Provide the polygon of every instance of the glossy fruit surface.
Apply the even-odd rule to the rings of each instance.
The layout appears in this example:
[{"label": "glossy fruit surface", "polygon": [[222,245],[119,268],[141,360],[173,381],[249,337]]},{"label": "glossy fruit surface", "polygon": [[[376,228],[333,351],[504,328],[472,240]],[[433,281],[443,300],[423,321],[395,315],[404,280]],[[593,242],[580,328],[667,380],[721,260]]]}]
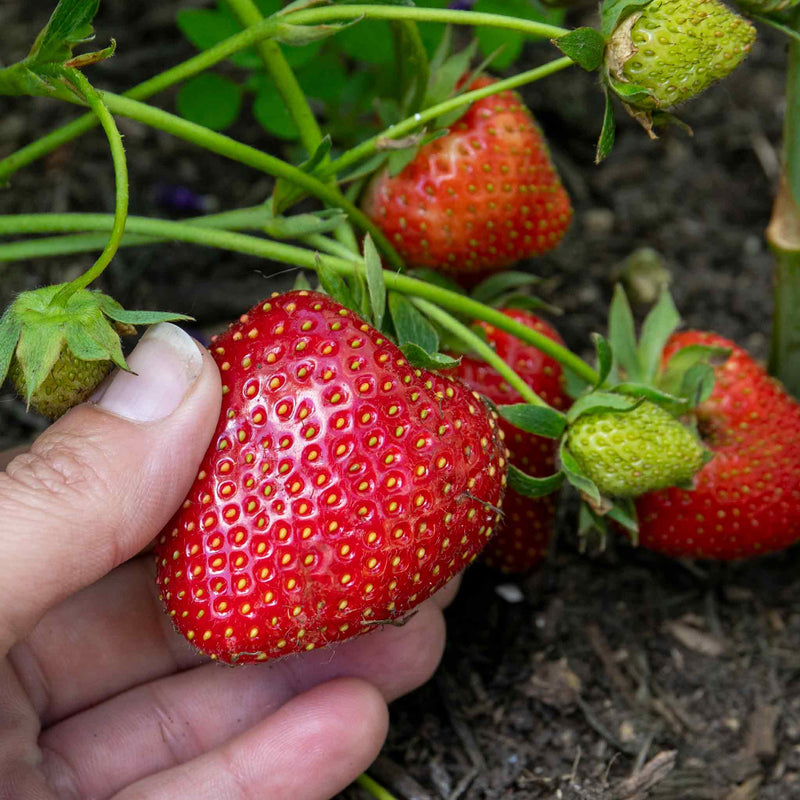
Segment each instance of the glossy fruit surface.
[{"label": "glossy fruit surface", "polygon": [[399,618],[439,588],[475,558],[496,528],[505,485],[506,453],[493,414],[479,397],[453,378],[412,368],[395,345],[352,313],[324,295],[303,291],[277,296],[257,306],[211,343],[223,379],[223,408],[218,428],[185,504],[164,531],[157,548],[158,578],[161,594],[177,628],[202,651],[227,662],[257,661],[326,645],[365,632],[379,623]]},{"label": "glossy fruit surface", "polygon": [[[552,494],[539,498],[525,498],[509,488],[503,505],[504,515],[503,522],[483,553],[484,560],[491,566],[507,572],[519,573],[528,571],[539,565],[546,556],[554,528],[556,495]],[[486,323],[482,323],[486,338],[496,351],[539,396],[558,410],[566,410],[571,401],[565,391],[561,365],[536,348],[525,344],[517,338]],[[556,473],[556,441],[529,434],[501,419],[500,423],[510,455],[510,462],[526,473],[539,478]],[[480,360],[467,356],[462,358],[457,374],[463,381],[498,405],[521,403],[522,399],[492,367]],[[518,309],[506,309],[504,314],[563,345],[563,339],[553,327],[530,311]]]},{"label": "glossy fruit surface", "polygon": [[[431,268],[447,273],[465,284],[476,283],[481,277],[552,249],[561,241],[572,217],[571,202],[551,161],[544,137],[517,93],[506,91],[474,103],[463,117],[450,127],[450,133],[422,147],[412,162],[393,178],[386,170],[375,176],[365,195],[362,207],[393,243],[409,266]],[[469,87],[476,90],[495,82],[490,78],[480,78]]]}]

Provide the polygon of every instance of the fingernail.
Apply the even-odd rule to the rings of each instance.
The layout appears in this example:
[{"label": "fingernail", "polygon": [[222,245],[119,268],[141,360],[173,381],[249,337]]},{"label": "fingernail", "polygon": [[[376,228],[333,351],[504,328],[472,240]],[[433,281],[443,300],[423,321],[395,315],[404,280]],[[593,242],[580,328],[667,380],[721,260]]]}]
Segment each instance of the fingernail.
[{"label": "fingernail", "polygon": [[132,373],[118,370],[100,396],[94,400],[99,407],[132,421],[151,422],[165,418],[175,411],[202,370],[202,354],[191,337],[177,326],[169,323],[162,323],[149,328],[127,360]]}]

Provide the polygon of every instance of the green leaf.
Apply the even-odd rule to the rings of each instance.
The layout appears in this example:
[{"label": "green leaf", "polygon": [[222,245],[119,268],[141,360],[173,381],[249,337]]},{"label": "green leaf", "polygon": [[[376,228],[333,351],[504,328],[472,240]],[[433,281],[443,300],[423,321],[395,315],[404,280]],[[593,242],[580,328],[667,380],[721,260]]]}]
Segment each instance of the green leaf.
[{"label": "green leaf", "polygon": [[377,329],[381,329],[386,307],[387,294],[382,265],[380,256],[371,237],[368,233],[364,240],[364,254],[366,277],[372,312],[373,324]]},{"label": "green leaf", "polygon": [[[228,38],[242,31],[242,26],[230,15],[217,10],[203,9],[180,9],[177,14],[176,21],[180,30],[193,45],[200,50],[207,50]],[[255,57],[258,64],[257,57],[254,50],[249,49],[250,58]],[[253,66],[251,60],[239,66]]]},{"label": "green leaf", "polygon": [[60,329],[52,325],[27,325],[22,329],[16,352],[17,358],[22,370],[26,391],[26,401],[30,401],[31,397],[51,371],[59,356],[64,343],[64,336]]},{"label": "green leaf", "polygon": [[600,69],[604,61],[606,42],[603,36],[592,28],[584,27],[575,29],[553,41],[556,47],[583,69],[590,72]]},{"label": "green leaf", "polygon": [[15,351],[18,343],[21,330],[21,324],[19,320],[9,307],[0,319],[0,383],[2,383],[5,379]]},{"label": "green leaf", "polygon": [[620,21],[631,14],[649,4],[652,0],[605,0],[601,6],[601,30],[602,34],[606,39],[610,38]]},{"label": "green leaf", "polygon": [[331,103],[337,102],[347,84],[348,76],[342,61],[335,52],[326,48],[317,57],[305,64],[297,70],[297,78],[304,92],[307,96]]},{"label": "green leaf", "polygon": [[323,291],[327,294],[334,300],[349,309],[356,310],[352,295],[346,283],[337,272],[320,260],[318,260],[316,271]]},{"label": "green leaf", "polygon": [[548,495],[558,490],[564,482],[565,475],[562,471],[543,478],[536,478],[525,473],[509,464],[508,473],[508,486],[519,495],[530,498],[536,498]]},{"label": "green leaf", "polygon": [[387,65],[393,63],[395,56],[393,39],[390,26],[386,21],[368,20],[351,26],[337,36],[337,43],[342,52],[354,59],[372,65]]},{"label": "green leaf", "polygon": [[434,327],[411,302],[399,293],[391,292],[388,296],[388,306],[394,326],[398,343],[401,347],[406,344],[414,344],[427,353],[436,353],[439,346],[439,337]]},{"label": "green leaf", "polygon": [[560,439],[566,427],[567,419],[565,415],[549,407],[526,404],[511,404],[497,407],[498,413],[506,420],[516,427],[529,433],[553,439]]},{"label": "green leaf", "polygon": [[652,382],[659,370],[663,350],[669,338],[680,324],[681,318],[668,290],[662,290],[658,300],[645,319],[642,328],[638,350],[639,362],[642,368],[642,377],[645,382]]},{"label": "green leaf", "polygon": [[[283,179],[278,179],[275,184],[271,201],[274,215],[280,215],[290,207],[302,195],[302,191],[295,184]],[[298,168],[309,174],[314,174],[319,166],[325,163],[330,152],[332,144],[330,136],[326,135],[322,140],[315,151],[308,160],[300,164]]]},{"label": "green leaf", "polygon": [[39,34],[26,60],[40,64],[47,63],[62,64],[70,59],[74,47],[93,38],[92,22],[99,8],[99,0],[60,0],[46,26]]},{"label": "green leaf", "polygon": [[611,372],[613,364],[613,354],[611,346],[606,338],[598,333],[593,333],[591,337],[595,346],[597,357],[597,363],[598,379],[595,387],[597,388],[603,385]]},{"label": "green leaf", "polygon": [[602,128],[596,150],[595,163],[599,164],[609,156],[614,146],[616,129],[616,123],[611,93],[605,88],[605,109]]},{"label": "green leaf", "polygon": [[626,412],[632,410],[642,403],[639,399],[609,392],[601,392],[597,391],[579,398],[575,401],[568,411],[566,417],[570,425],[581,416],[588,413],[599,413],[605,411]]},{"label": "green leaf", "polygon": [[574,486],[585,496],[598,505],[602,504],[602,498],[598,488],[594,482],[584,474],[580,466],[563,441],[560,447],[560,460],[562,468],[569,483]]},{"label": "green leaf", "polygon": [[619,284],[615,287],[614,296],[611,304],[609,320],[609,339],[615,359],[615,365],[623,368],[630,380],[640,382],[642,378],[642,370],[639,359],[633,315],[626,295],[623,288]]},{"label": "green leaf", "polygon": [[216,131],[222,131],[234,123],[240,114],[242,99],[242,88],[228,78],[212,73],[204,73],[188,79],[181,87],[177,96],[177,108],[180,115],[190,121]]},{"label": "green leaf", "polygon": [[471,294],[472,299],[485,304],[491,305],[494,300],[508,291],[530,286],[540,282],[539,278],[528,273],[513,271],[504,271],[491,276],[474,288]]},{"label": "green leaf", "polygon": [[438,352],[429,353],[419,346],[411,342],[409,342],[399,347],[411,366],[421,369],[434,370],[452,369],[457,367],[460,363],[460,359],[456,359]]},{"label": "green leaf", "polygon": [[276,87],[267,75],[257,75],[252,82],[256,93],[253,105],[253,114],[261,126],[268,132],[287,141],[294,141],[299,139],[300,135],[296,125],[288,109]]}]

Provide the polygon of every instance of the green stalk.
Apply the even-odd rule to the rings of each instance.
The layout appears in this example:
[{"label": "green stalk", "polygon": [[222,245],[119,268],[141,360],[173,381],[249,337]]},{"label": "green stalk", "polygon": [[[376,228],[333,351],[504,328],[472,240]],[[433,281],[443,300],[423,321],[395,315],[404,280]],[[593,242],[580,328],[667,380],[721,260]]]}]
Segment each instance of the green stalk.
[{"label": "green stalk", "polygon": [[365,773],[357,778],[355,782],[363,788],[377,800],[397,800],[392,794],[373,779]]},{"label": "green stalk", "polygon": [[[364,270],[363,260],[354,254],[349,258],[325,255],[298,247],[258,237],[226,230],[218,230],[194,224],[130,216],[126,227],[130,233],[218,248],[255,256],[317,271],[321,262],[345,277]],[[389,290],[430,301],[434,305],[472,319],[481,320],[534,346],[588,383],[595,385],[599,375],[592,367],[570,351],[547,337],[497,310],[457,293],[405,275],[385,270],[384,279]],[[27,233],[49,233],[73,230],[109,230],[113,222],[111,215],[60,214],[0,216],[0,236]]]},{"label": "green stalk", "polygon": [[92,267],[80,276],[67,284],[51,298],[50,305],[65,306],[71,296],[90,285],[104,270],[112,260],[118,249],[125,230],[129,199],[129,190],[127,164],[122,139],[113,117],[94,88],[78,69],[67,70],[64,77],[76,86],[98,118],[108,139],[114,167],[115,179],[115,212],[110,236],[107,245]]},{"label": "green stalk", "polygon": [[377,152],[382,141],[401,138],[419,130],[422,126],[448,113],[500,92],[514,89],[549,76],[572,65],[573,61],[565,56],[536,68],[477,90],[466,92],[422,111],[390,127],[383,132],[361,143],[342,155],[321,172],[322,177],[326,177],[330,174],[341,174],[357,163],[370,157]]},{"label": "green stalk", "polygon": [[[309,155],[313,154],[323,138],[315,117],[297,80],[278,43],[273,40],[263,39],[256,44],[256,50],[268,73],[272,78],[278,91],[299,131],[301,140]],[[253,0],[225,0],[243,27],[256,27],[265,20]]]},{"label": "green stalk", "polygon": [[[792,39],[789,46],[789,67],[787,79],[786,110],[784,129],[783,171],[771,221],[767,231],[767,238],[776,260],[773,322],[770,347],[769,372],[779,379],[793,395],[800,397],[800,92],[800,41]],[[800,31],[800,10],[794,10],[791,25],[793,30]]]},{"label": "green stalk", "polygon": [[479,356],[498,372],[520,395],[525,402],[533,405],[549,407],[547,403],[535,393],[503,359],[499,357],[493,348],[483,339],[448,313],[426,300],[415,298],[410,301],[424,314],[454,335],[465,345]]},{"label": "green stalk", "polygon": [[471,11],[465,11],[397,6],[360,4],[362,5],[343,5],[309,8],[284,14],[281,18],[293,24],[316,24],[339,21],[368,19],[401,20],[499,28],[516,31],[534,38],[555,39],[570,33],[568,29],[509,16]]},{"label": "green stalk", "polygon": [[343,209],[358,226],[371,234],[375,242],[392,265],[400,269],[404,268],[403,260],[377,226],[337,189],[304,172],[298,168],[264,152],[226,136],[162,110],[109,92],[103,92],[102,97],[110,111],[168,133],[179,138],[233,160],[260,170],[277,178],[282,178],[299,186],[320,200],[331,206]]},{"label": "green stalk", "polygon": [[[269,19],[256,26],[233,36],[201,53],[126,91],[122,96],[136,100],[144,100],[213,67],[220,62],[266,38],[273,36],[280,23]],[[9,177],[22,168],[45,156],[49,153],[100,124],[98,118],[92,113],[87,113],[26,146],[0,161],[0,185],[6,183]]]}]

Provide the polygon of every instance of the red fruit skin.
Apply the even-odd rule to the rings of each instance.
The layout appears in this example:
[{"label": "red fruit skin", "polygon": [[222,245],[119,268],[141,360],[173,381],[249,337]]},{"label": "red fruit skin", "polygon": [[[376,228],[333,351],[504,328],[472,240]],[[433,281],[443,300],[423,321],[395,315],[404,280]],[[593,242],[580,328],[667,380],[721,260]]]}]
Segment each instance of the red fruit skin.
[{"label": "red fruit skin", "polygon": [[[539,498],[526,498],[509,489],[503,504],[504,518],[500,527],[483,552],[483,558],[488,565],[510,573],[522,573],[537,568],[545,558],[554,529],[556,494]],[[501,358],[514,369],[537,394],[557,409],[566,411],[571,401],[566,393],[560,364],[534,347],[523,343],[519,339],[485,323],[481,323],[489,342]],[[544,477],[556,472],[556,441],[525,433],[501,418],[499,423],[509,449],[509,461],[520,469],[536,477]],[[457,372],[459,378],[497,405],[503,405],[524,402],[519,394],[492,368],[484,362],[470,357],[463,357]],[[563,339],[553,327],[528,310],[509,309],[502,312],[507,316],[547,336],[562,345]]]},{"label": "red fruit skin", "polygon": [[454,378],[412,369],[394,343],[326,296],[303,291],[277,296],[257,306],[212,342],[211,351],[221,371],[224,397],[220,422],[186,501],[162,533],[156,547],[157,581],[163,601],[178,630],[211,658],[234,664],[260,661],[350,638],[401,616],[435,592],[477,556],[496,527],[504,491],[507,453],[493,414],[479,397]]},{"label": "red fruit skin", "polygon": [[699,428],[706,445],[715,455],[696,476],[696,488],[691,491],[673,488],[643,495],[636,502],[640,525],[639,542],[641,546],[675,557],[727,560],[746,558],[785,548],[800,539],[800,406],[747,352],[730,341],[713,333],[690,331],[672,336],[664,354],[665,362],[678,349],[695,344],[729,348],[733,351],[726,363],[716,368],[716,383],[711,397],[697,409]]},{"label": "red fruit skin", "polygon": [[[562,239],[573,215],[570,200],[552,164],[545,139],[517,92],[506,91],[474,103],[463,117],[451,126],[450,133],[422,147],[414,160],[393,178],[386,169],[377,174],[367,189],[362,204],[365,213],[374,220],[410,266],[430,268],[444,272],[465,284],[472,284],[491,273],[553,249]],[[477,90],[496,81],[486,77],[476,80],[469,88]]]}]

